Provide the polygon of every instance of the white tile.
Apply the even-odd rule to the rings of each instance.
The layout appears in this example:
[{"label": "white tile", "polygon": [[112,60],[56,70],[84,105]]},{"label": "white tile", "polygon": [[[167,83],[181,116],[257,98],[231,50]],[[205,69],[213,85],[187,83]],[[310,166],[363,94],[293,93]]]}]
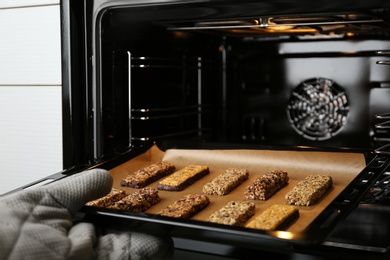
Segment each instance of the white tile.
[{"label": "white tile", "polygon": [[26,8],[4,9],[0,9],[0,85],[57,85],[61,84],[61,50],[60,9],[59,5]]},{"label": "white tile", "polygon": [[40,5],[59,4],[60,2],[60,0],[0,0],[0,8],[13,8],[17,7],[34,6]]},{"label": "white tile", "polygon": [[14,86],[8,87],[4,86],[0,86],[0,190],[0,194],[7,192],[62,170],[62,129],[61,86]]}]

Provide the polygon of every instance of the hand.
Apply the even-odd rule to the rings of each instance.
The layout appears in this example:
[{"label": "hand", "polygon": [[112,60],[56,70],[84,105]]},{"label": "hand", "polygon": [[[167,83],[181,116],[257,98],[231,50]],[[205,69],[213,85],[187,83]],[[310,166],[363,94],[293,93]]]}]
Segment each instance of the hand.
[{"label": "hand", "polygon": [[162,259],[170,255],[173,246],[170,238],[136,232],[129,230],[117,230],[113,229],[102,231],[91,223],[86,222],[74,223],[72,218],[82,207],[87,202],[106,195],[112,188],[112,178],[108,171],[100,169],[94,169],[77,174],[38,188],[13,193],[0,198],[0,259],[129,259]]}]

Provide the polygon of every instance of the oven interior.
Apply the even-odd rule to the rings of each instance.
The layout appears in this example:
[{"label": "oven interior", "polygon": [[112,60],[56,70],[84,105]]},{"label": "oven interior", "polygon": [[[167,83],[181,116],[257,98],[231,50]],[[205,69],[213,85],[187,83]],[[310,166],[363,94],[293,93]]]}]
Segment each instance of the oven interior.
[{"label": "oven interior", "polygon": [[151,6],[136,5],[128,7],[109,8],[102,13],[97,23],[96,50],[97,54],[97,96],[100,101],[101,125],[101,140],[100,155],[107,155],[125,150],[130,146],[168,138],[229,143],[300,146],[366,148],[375,148],[386,143],[390,137],[387,128],[387,114],[390,110],[390,67],[386,66],[390,44],[389,37],[390,27],[386,20],[388,13],[383,9],[360,12],[320,13],[300,15],[295,14],[267,16],[255,9],[248,12],[227,10],[223,12],[197,5],[161,5]]}]

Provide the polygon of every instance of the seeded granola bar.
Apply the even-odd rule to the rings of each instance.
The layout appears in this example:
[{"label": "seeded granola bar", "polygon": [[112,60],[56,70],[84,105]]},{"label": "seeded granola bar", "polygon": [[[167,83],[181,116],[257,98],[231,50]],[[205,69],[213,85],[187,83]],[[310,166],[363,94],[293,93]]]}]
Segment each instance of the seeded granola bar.
[{"label": "seeded granola bar", "polygon": [[280,205],[274,204],[261,213],[261,214],[249,222],[245,227],[264,230],[275,230],[279,229],[280,230],[284,229],[290,225],[293,221],[299,217],[299,211],[296,206],[288,205]]},{"label": "seeded granola bar", "polygon": [[204,195],[194,194],[189,194],[174,202],[164,209],[158,212],[157,214],[164,216],[172,217],[177,218],[189,218],[193,216],[197,213],[205,208],[209,205],[210,201],[208,197]]},{"label": "seeded granola bar", "polygon": [[214,178],[212,181],[204,185],[203,190],[204,193],[210,195],[218,195],[222,196],[228,194],[238,186],[248,179],[249,174],[248,170],[244,169],[234,168],[229,168],[223,173]]},{"label": "seeded granola bar", "polygon": [[174,191],[180,191],[184,189],[198,180],[209,173],[209,168],[206,166],[194,165],[190,165],[176,172],[159,182],[157,188],[161,190]]},{"label": "seeded granola bar", "polygon": [[208,221],[215,223],[236,226],[243,226],[247,220],[255,214],[255,204],[251,202],[237,201],[231,201],[208,217]]},{"label": "seeded granola bar", "polygon": [[319,200],[332,185],[333,181],[331,176],[321,175],[310,175],[300,182],[290,191],[285,195],[286,203],[299,206],[308,206],[313,204]]},{"label": "seeded granola bar", "polygon": [[86,206],[102,207],[106,207],[121,199],[126,196],[126,192],[125,191],[120,189],[112,188],[112,189],[109,194],[108,194],[105,196],[100,198],[86,203]]},{"label": "seeded granola bar", "polygon": [[142,188],[153,182],[174,172],[175,170],[175,166],[168,162],[159,162],[152,164],[127,176],[120,182],[121,186],[136,188]]},{"label": "seeded granola bar", "polygon": [[273,196],[276,192],[282,188],[287,185],[289,180],[288,173],[283,171],[277,170],[279,171],[273,171],[265,174],[261,177],[257,179],[249,186],[248,186],[244,192],[246,199],[257,200],[266,200]]},{"label": "seeded granola bar", "polygon": [[126,210],[134,212],[142,212],[146,210],[152,206],[153,205],[161,201],[161,200],[156,189],[152,188],[143,188],[125,197],[109,206],[108,207],[108,208],[120,210]]}]

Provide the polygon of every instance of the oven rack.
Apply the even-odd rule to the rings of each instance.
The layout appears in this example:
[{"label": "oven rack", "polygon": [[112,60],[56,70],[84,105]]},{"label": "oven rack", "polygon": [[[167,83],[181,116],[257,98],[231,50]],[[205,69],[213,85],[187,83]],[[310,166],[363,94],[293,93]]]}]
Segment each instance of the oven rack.
[{"label": "oven rack", "polygon": [[[388,113],[376,114],[375,117],[374,132],[374,136],[375,142],[378,142],[382,144],[390,143],[390,112],[386,112]],[[390,51],[386,50],[384,51],[376,51],[376,54],[379,55],[390,56]],[[390,60],[380,60],[375,63],[381,65],[390,65]]]},{"label": "oven rack", "polygon": [[[377,179],[370,188],[360,201],[361,204],[372,204],[379,203],[385,200],[390,200],[390,170],[388,167]],[[376,161],[377,166],[373,165],[376,167],[379,166],[386,161],[390,153],[390,142],[380,147],[375,150],[375,154],[377,154],[377,163]],[[390,116],[390,113],[386,114],[383,114],[384,118]]]},{"label": "oven rack", "polygon": [[156,68],[157,69],[192,69],[197,70],[211,68],[212,62],[208,61],[201,57],[191,57],[169,58],[164,57],[142,56],[131,57],[131,68],[140,69]]},{"label": "oven rack", "polygon": [[[188,106],[160,108],[151,109],[153,108],[132,109],[132,131],[133,133],[132,140],[140,142],[153,141],[165,138],[183,137],[187,137],[191,136],[203,139],[210,135],[212,128],[204,125],[204,117],[210,115],[212,111],[211,105],[190,105]],[[161,125],[157,134],[152,131],[147,131],[157,123],[157,125]],[[139,131],[135,130],[139,127]]]},{"label": "oven rack", "polygon": [[390,113],[382,113],[384,114],[379,114],[375,115],[374,134],[374,140],[375,142],[383,144],[390,143]]},{"label": "oven rack", "polygon": [[[129,51],[126,51],[128,67],[130,112],[129,119],[131,123],[130,128],[132,143],[155,141],[166,138],[192,137],[198,140],[203,140],[211,135],[212,129],[210,125],[213,111],[212,106],[205,98],[208,95],[204,92],[206,84],[206,74],[212,73],[213,69],[212,63],[203,57],[195,56],[188,57],[184,56],[158,56],[136,55]],[[183,100],[186,100],[186,105],[183,104]],[[154,86],[150,89],[146,86]]]},{"label": "oven rack", "polygon": [[198,128],[200,129],[187,130],[189,131],[172,132],[168,134],[161,135],[155,136],[135,137],[132,137],[132,141],[137,142],[141,142],[143,143],[153,141],[157,141],[162,139],[173,138],[185,137],[192,136],[198,136],[196,137],[200,139],[204,139],[208,138],[206,137],[211,135],[211,128]]},{"label": "oven rack", "polygon": [[163,119],[172,118],[177,118],[185,116],[197,115],[200,116],[203,114],[210,113],[211,105],[190,105],[188,106],[178,107],[158,108],[154,109],[150,108],[132,109],[132,115],[131,120],[138,120],[143,121]]},{"label": "oven rack", "polygon": [[[390,65],[390,60],[380,60],[376,62],[377,64],[382,65]],[[379,55],[384,55],[388,56],[390,55],[390,51],[377,51],[376,54]]]}]

